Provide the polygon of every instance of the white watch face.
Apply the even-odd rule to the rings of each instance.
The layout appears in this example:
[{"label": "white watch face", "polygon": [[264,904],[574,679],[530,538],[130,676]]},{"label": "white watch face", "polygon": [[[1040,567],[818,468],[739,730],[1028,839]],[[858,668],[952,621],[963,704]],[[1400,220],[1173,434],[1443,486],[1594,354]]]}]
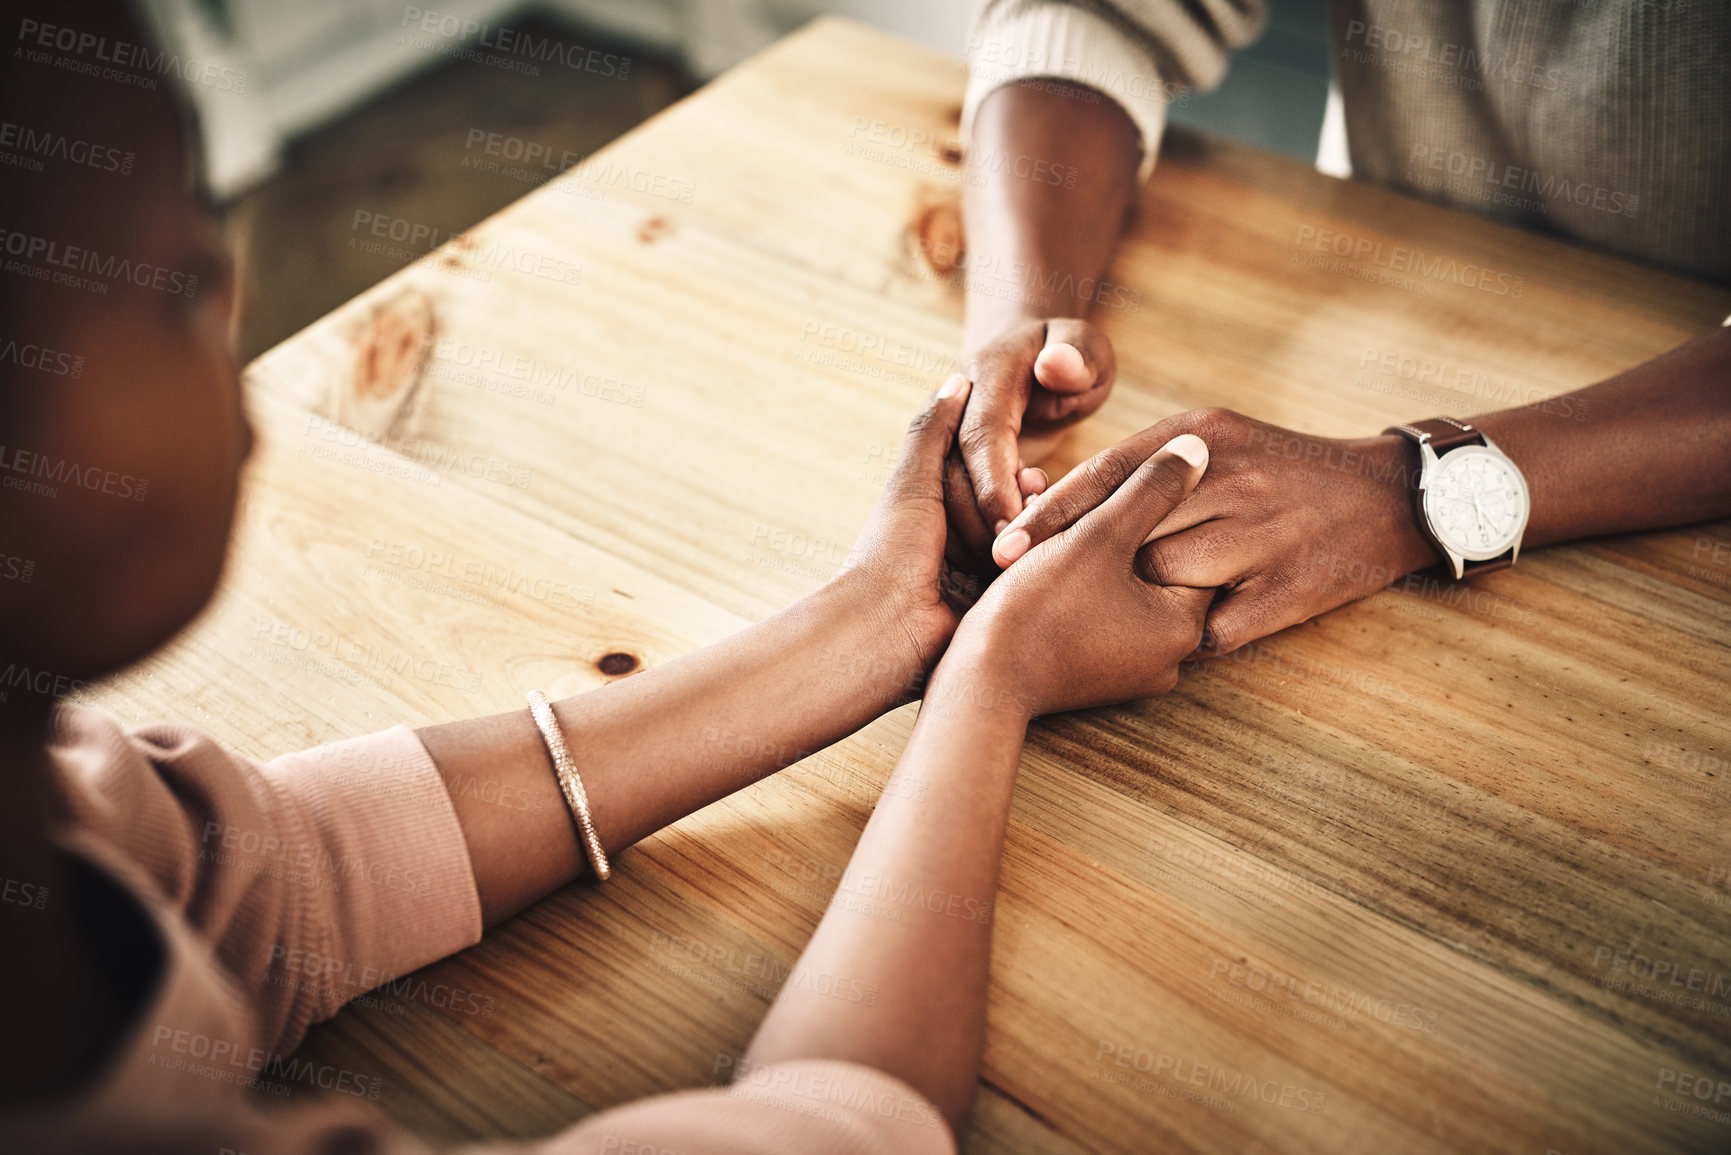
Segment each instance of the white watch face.
[{"label": "white watch face", "polygon": [[1424,495],[1424,508],[1432,531],[1444,547],[1468,560],[1484,560],[1502,555],[1519,540],[1527,521],[1530,500],[1521,472],[1501,452],[1485,446],[1465,446],[1442,455],[1433,470]]}]

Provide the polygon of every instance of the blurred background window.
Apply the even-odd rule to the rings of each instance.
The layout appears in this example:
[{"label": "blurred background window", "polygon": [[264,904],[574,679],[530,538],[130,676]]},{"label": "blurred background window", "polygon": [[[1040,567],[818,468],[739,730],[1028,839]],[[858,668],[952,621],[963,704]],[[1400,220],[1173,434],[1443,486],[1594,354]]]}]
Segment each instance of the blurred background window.
[{"label": "blurred background window", "polygon": [[[965,0],[422,0],[140,0],[164,45],[193,65],[183,70],[202,125],[207,183],[221,206],[240,268],[243,308],[240,353],[249,359],[444,241],[518,198],[557,170],[476,166],[490,142],[578,161],[724,70],[820,14],[842,14],[961,58],[972,4]],[[1328,83],[1326,0],[1274,0],[1269,30],[1235,60],[1222,87],[1206,96],[1187,98],[1172,110],[1172,122],[1309,160],[1315,154]],[[366,243],[379,220],[391,221],[387,244]]]}]

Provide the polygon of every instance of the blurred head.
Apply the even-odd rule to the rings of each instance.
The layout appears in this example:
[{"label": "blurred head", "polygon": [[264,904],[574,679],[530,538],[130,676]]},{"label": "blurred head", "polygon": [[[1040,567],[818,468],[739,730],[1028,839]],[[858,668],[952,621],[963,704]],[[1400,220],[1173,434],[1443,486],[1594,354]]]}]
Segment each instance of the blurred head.
[{"label": "blurred head", "polygon": [[123,4],[98,0],[0,0],[6,67],[0,71],[0,150],[41,164],[0,164],[0,673],[12,665],[86,681],[143,656],[170,638],[206,605],[220,576],[249,438],[228,341],[232,305],[228,259],[195,190],[193,156],[173,76],[135,66],[128,73],[157,78],[155,91],[82,72],[94,37],[135,45],[148,41]]}]

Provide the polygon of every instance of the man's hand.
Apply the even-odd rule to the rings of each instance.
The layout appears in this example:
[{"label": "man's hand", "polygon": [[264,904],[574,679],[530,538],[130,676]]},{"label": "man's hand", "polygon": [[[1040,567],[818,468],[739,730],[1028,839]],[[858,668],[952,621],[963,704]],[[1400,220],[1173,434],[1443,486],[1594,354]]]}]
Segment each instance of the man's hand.
[{"label": "man's hand", "polygon": [[964,370],[974,385],[960,433],[960,449],[976,498],[980,521],[994,534],[1023,510],[1023,495],[1043,489],[1044,479],[1034,467],[1051,454],[1064,430],[1096,411],[1107,398],[1115,376],[1115,356],[1110,341],[1093,325],[1075,318],[1019,321],[966,360]]},{"label": "man's hand", "polygon": [[1153,450],[1183,432],[1199,435],[1210,449],[1209,471],[1191,496],[1160,521],[1137,556],[1138,573],[1164,586],[1218,587],[1198,656],[1224,653],[1333,608],[1376,592],[1401,576],[1441,559],[1419,528],[1413,493],[1419,457],[1410,442],[1393,435],[1351,441],[1304,436],[1221,409],[1204,409],[1171,417],[1099,454],[1050,487],[993,544],[994,561],[1005,568],[1109,499]]}]

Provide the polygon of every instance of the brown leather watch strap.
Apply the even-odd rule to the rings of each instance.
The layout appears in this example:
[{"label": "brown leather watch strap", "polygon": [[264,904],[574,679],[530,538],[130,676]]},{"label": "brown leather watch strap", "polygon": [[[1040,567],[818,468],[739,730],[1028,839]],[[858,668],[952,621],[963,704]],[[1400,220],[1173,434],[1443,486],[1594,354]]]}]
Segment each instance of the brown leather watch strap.
[{"label": "brown leather watch strap", "polygon": [[1482,434],[1471,425],[1449,417],[1441,417],[1395,426],[1385,430],[1384,433],[1399,433],[1419,443],[1427,438],[1433,450],[1439,457],[1449,451],[1464,445],[1485,443]]},{"label": "brown leather watch strap", "polygon": [[1514,554],[1512,549],[1497,557],[1481,561],[1463,560],[1462,579],[1511,567],[1514,563]]},{"label": "brown leather watch strap", "polygon": [[[1400,434],[1419,444],[1428,442],[1438,458],[1452,450],[1466,445],[1485,444],[1484,436],[1470,424],[1449,417],[1440,417],[1394,426],[1384,430],[1384,434]],[[1463,578],[1511,567],[1514,561],[1513,548],[1498,557],[1480,561],[1462,560]],[[1427,525],[1422,507],[1417,511],[1422,525]],[[1414,485],[1416,489],[1417,479],[1415,474]]]}]

